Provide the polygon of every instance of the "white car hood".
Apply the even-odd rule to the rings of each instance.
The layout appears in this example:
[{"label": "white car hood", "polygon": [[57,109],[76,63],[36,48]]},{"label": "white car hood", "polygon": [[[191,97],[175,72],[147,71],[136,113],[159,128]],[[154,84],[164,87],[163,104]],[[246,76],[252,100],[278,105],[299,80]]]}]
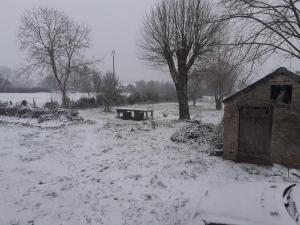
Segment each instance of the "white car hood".
[{"label": "white car hood", "polygon": [[197,220],[196,216],[201,218],[207,222],[211,222],[224,224],[243,225],[295,225],[296,223],[289,215],[284,205],[283,194],[284,190],[292,184],[286,183],[281,184],[273,183],[268,183],[250,182],[248,183],[235,183],[226,185],[217,189],[208,191],[206,196],[203,197],[194,216],[194,220]]}]

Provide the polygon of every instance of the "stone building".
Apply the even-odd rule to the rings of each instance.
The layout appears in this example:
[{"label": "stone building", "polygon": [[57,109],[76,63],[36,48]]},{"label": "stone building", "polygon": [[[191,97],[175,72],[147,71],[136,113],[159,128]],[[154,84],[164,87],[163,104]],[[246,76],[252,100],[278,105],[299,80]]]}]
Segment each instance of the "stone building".
[{"label": "stone building", "polygon": [[300,168],[300,77],[284,68],[281,67],[272,73],[242,90],[224,100],[223,102],[225,106],[224,113],[224,158],[235,161],[262,164],[280,163],[287,166]]}]

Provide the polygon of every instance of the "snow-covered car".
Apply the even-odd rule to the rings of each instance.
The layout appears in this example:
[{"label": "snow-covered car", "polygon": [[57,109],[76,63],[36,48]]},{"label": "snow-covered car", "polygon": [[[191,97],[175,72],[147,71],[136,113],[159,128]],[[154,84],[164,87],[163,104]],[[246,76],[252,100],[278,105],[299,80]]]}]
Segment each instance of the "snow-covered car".
[{"label": "snow-covered car", "polygon": [[250,182],[248,183],[235,183],[226,185],[206,192],[205,196],[201,200],[195,212],[192,216],[189,225],[300,225],[300,218],[299,214],[300,206],[300,184],[282,183],[265,183]]}]

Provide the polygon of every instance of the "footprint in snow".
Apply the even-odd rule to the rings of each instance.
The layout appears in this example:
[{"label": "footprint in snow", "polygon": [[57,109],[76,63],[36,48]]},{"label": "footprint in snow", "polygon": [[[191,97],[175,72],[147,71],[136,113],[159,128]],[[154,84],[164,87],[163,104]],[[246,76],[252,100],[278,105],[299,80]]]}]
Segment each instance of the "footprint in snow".
[{"label": "footprint in snow", "polygon": [[105,170],[109,169],[109,166],[105,166],[107,167],[104,167],[100,170],[99,171],[100,173],[105,171]]},{"label": "footprint in snow", "polygon": [[58,196],[56,192],[49,192],[45,194],[46,197],[50,197],[50,199],[53,199],[57,197]]},{"label": "footprint in snow", "polygon": [[157,186],[161,188],[167,188],[167,187],[163,182],[159,181],[158,183],[157,181]]},{"label": "footprint in snow", "polygon": [[133,175],[127,176],[128,179],[132,179],[136,181],[140,180],[142,177],[142,175],[138,174],[137,175]]},{"label": "footprint in snow", "polygon": [[105,148],[102,152],[104,153],[108,153],[109,151],[113,150],[110,146],[109,148]]}]

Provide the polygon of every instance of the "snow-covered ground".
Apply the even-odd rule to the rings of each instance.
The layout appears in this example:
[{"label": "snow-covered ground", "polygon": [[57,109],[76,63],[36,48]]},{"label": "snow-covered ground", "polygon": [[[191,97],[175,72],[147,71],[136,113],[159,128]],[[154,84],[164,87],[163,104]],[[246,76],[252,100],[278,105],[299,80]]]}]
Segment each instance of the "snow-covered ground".
[{"label": "snow-covered ground", "polygon": [[[33,122],[31,126],[13,123],[7,118],[1,116],[0,121],[0,225],[7,225],[88,225],[92,224],[121,225],[185,225],[189,217],[194,210],[200,198],[208,189],[231,182],[249,181],[253,182],[264,181],[285,182],[287,178],[287,169],[279,166],[268,167],[234,163],[218,157],[209,156],[207,152],[209,145],[191,146],[171,142],[170,137],[177,130],[187,123],[178,121],[177,104],[173,103],[137,106],[145,108],[153,108],[155,112],[154,122],[145,121],[141,122],[119,120],[115,118],[115,114],[106,114],[100,109],[79,111],[81,116],[90,121],[73,125],[65,126],[37,127]],[[222,111],[215,112],[213,102],[206,100],[191,108],[192,118],[216,124],[222,120]],[[290,180],[298,182],[299,178],[291,175]],[[162,113],[167,113],[168,117],[164,118]]]}]

